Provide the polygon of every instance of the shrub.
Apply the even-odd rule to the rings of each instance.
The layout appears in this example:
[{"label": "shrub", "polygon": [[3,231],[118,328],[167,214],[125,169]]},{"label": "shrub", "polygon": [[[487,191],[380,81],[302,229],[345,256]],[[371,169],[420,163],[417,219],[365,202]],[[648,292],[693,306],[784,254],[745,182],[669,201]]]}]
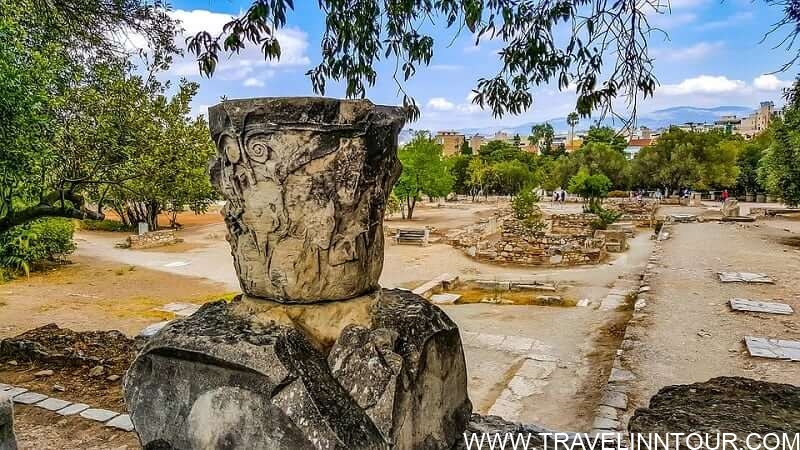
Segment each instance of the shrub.
[{"label": "shrub", "polygon": [[29,274],[32,268],[37,264],[49,260],[54,261],[62,258],[74,251],[75,247],[73,240],[74,225],[70,220],[61,218],[45,218],[35,220],[10,229],[0,235],[0,267],[14,271]]},{"label": "shrub", "polygon": [[122,222],[111,220],[95,220],[85,219],[78,222],[81,229],[92,231],[105,231],[114,232],[131,231],[134,229],[129,226],[125,226]]},{"label": "shrub", "polygon": [[608,192],[608,197],[611,198],[627,198],[629,197],[629,193],[625,191],[615,190]]},{"label": "shrub", "polygon": [[515,218],[519,220],[522,225],[530,231],[538,232],[544,229],[545,225],[543,220],[541,211],[537,204],[540,199],[535,193],[528,189],[524,189],[512,200],[511,204]]},{"label": "shrub", "polygon": [[598,219],[594,220],[590,225],[594,230],[600,229],[604,230],[622,216],[622,212],[618,212],[613,210],[607,209],[602,207],[602,203],[597,199],[589,202],[588,206],[584,211],[594,214],[598,216]]}]

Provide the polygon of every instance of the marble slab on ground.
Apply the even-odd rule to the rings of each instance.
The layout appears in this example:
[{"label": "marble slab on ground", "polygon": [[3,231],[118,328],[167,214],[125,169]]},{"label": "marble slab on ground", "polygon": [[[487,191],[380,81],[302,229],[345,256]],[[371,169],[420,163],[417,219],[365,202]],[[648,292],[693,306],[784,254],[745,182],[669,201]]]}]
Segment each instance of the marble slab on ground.
[{"label": "marble slab on ground", "polygon": [[79,403],[75,403],[57,411],[56,410],[57,414],[64,416],[69,416],[77,414],[81,412],[90,408],[90,406],[86,404]]},{"label": "marble slab on ground", "polygon": [[766,274],[760,273],[738,272],[718,272],[719,280],[724,283],[744,282],[745,283],[759,283],[774,284],[774,280]]},{"label": "marble slab on ground", "polygon": [[133,431],[134,427],[131,420],[130,416],[127,414],[122,414],[112,419],[105,423],[106,426],[116,428],[125,431]]},{"label": "marble slab on ground", "polygon": [[39,402],[48,398],[48,396],[43,394],[32,392],[26,392],[13,397],[13,402],[28,405],[34,404]]},{"label": "marble slab on ground", "polygon": [[34,405],[34,406],[45,409],[51,411],[57,411],[67,407],[73,403],[71,402],[55,398],[48,398]]},{"label": "marble slab on ground", "polygon": [[759,337],[745,336],[745,342],[751,356],[794,361],[800,361],[800,341],[795,341],[774,339]]},{"label": "marble slab on ground", "polygon": [[431,302],[438,305],[447,305],[454,304],[462,296],[458,294],[446,293],[441,294],[436,294],[431,296],[430,299]]},{"label": "marble slab on ground", "polygon": [[85,410],[80,413],[80,416],[84,418],[100,422],[105,422],[119,415],[119,413],[103,409],[90,408]]},{"label": "marble slab on ground", "polygon": [[28,389],[19,387],[10,387],[10,388],[2,391],[3,394],[9,397],[14,397],[23,393],[28,392]]},{"label": "marble slab on ground", "polygon": [[773,314],[790,315],[794,312],[791,306],[787,304],[754,300],[741,298],[732,298],[729,302],[731,309],[739,311],[756,312]]}]

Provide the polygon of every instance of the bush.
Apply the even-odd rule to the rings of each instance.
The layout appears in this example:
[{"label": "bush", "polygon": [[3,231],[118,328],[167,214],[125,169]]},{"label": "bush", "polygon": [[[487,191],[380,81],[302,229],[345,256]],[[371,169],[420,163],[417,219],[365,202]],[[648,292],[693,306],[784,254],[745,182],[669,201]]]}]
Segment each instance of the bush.
[{"label": "bush", "polygon": [[70,220],[61,218],[45,218],[35,220],[25,224],[12,228],[0,235],[0,266],[9,270],[28,274],[35,265],[48,260],[53,261],[61,259],[74,251],[75,247],[73,240],[74,225]]},{"label": "bush", "polygon": [[543,220],[541,211],[537,204],[540,199],[535,193],[528,189],[523,189],[511,202],[512,209],[515,217],[524,226],[530,231],[540,231],[544,229],[545,225]]},{"label": "bush", "polygon": [[113,232],[132,231],[133,227],[125,226],[121,221],[107,220],[94,220],[86,219],[78,222],[81,229],[92,231],[106,231]]},{"label": "bush", "polygon": [[629,193],[625,191],[615,190],[609,192],[607,196],[610,198],[627,198],[629,197]]},{"label": "bush", "polygon": [[594,220],[590,225],[594,230],[600,229],[604,230],[622,216],[622,212],[619,212],[608,209],[602,207],[602,203],[596,199],[589,202],[588,206],[584,211],[594,214],[598,216],[598,219]]}]

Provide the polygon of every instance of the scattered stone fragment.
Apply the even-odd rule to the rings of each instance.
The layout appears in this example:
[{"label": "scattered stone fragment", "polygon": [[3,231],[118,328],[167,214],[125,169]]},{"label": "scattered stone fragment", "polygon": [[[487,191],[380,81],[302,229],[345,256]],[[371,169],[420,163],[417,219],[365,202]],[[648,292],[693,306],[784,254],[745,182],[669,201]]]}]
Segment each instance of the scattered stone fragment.
[{"label": "scattered stone fragment", "polygon": [[445,293],[440,294],[431,295],[430,299],[432,303],[442,305],[442,304],[449,305],[454,304],[457,300],[461,298],[461,295],[457,294]]},{"label": "scattered stone fragment", "polygon": [[614,408],[623,410],[627,408],[627,396],[623,393],[615,391],[606,391],[601,399],[600,404],[602,406],[609,406]]},{"label": "scattered stone fragment", "polygon": [[55,371],[47,369],[49,370],[42,370],[35,373],[34,376],[39,377],[46,377],[51,376],[55,373],[53,372]]},{"label": "scattered stone fragment", "polygon": [[712,337],[712,335],[710,332],[701,329],[701,330],[697,332],[697,335],[705,338]]},{"label": "scattered stone fragment", "polygon": [[17,448],[16,438],[13,425],[13,403],[10,397],[0,392],[0,450],[16,450]]},{"label": "scattered stone fragment", "polygon": [[93,377],[97,377],[102,376],[105,372],[105,368],[101,365],[100,365],[93,367],[89,372],[89,376]]},{"label": "scattered stone fragment", "polygon": [[105,422],[119,415],[119,413],[103,409],[95,408],[89,408],[91,409],[86,409],[80,412],[80,416],[84,418],[100,422]]},{"label": "scattered stone fragment", "polygon": [[15,396],[19,395],[23,393],[28,392],[28,389],[19,387],[13,387],[11,388],[6,390],[1,393],[3,394],[13,398]]},{"label": "scattered stone fragment", "polygon": [[55,398],[48,398],[34,405],[34,406],[42,408],[51,411],[57,411],[67,407],[73,403],[71,402]]},{"label": "scattered stone fragment", "polygon": [[623,382],[635,380],[636,376],[631,372],[627,370],[614,367],[611,371],[610,377],[609,378],[609,382],[613,383],[618,382]]},{"label": "scattered stone fragment", "polygon": [[65,416],[69,416],[77,414],[81,412],[90,408],[90,406],[86,404],[79,403],[75,403],[57,411],[56,412],[60,415]]},{"label": "scattered stone fragment", "polygon": [[790,315],[794,313],[794,312],[791,306],[787,304],[774,302],[768,302],[739,298],[734,298],[729,301],[730,307],[734,310],[741,311],[767,313],[771,314]]},{"label": "scattered stone fragment", "polygon": [[32,404],[37,403],[48,398],[48,396],[46,395],[34,392],[26,392],[13,397],[13,402],[28,405]]},{"label": "scattered stone fragment", "polygon": [[15,360],[10,360],[6,363],[9,365],[16,366],[18,365],[18,362]]},{"label": "scattered stone fragment", "polygon": [[598,430],[615,430],[619,429],[620,425],[619,421],[601,417],[597,417],[593,423],[592,428]]},{"label": "scattered stone fragment", "polygon": [[576,306],[579,307],[588,307],[590,304],[590,300],[588,299],[583,299],[579,301]]},{"label": "scattered stone fragment", "polygon": [[107,381],[112,382],[118,381],[121,377],[118,375],[111,375],[106,378]]},{"label": "scattered stone fragment", "polygon": [[66,388],[60,385],[56,384],[52,386],[53,391],[61,392],[65,392],[66,390]]},{"label": "scattered stone fragment", "polygon": [[796,361],[800,361],[800,341],[795,341],[774,339],[748,336],[745,339],[746,346],[751,356]]},{"label": "scattered stone fragment", "polygon": [[736,272],[718,272],[719,280],[724,283],[742,282],[747,283],[759,283],[774,284],[774,280],[767,275],[762,273]]},{"label": "scattered stone fragment", "polygon": [[116,417],[105,423],[105,425],[109,427],[113,427],[121,430],[129,432],[134,430],[134,427],[129,415],[127,414],[123,414]]}]

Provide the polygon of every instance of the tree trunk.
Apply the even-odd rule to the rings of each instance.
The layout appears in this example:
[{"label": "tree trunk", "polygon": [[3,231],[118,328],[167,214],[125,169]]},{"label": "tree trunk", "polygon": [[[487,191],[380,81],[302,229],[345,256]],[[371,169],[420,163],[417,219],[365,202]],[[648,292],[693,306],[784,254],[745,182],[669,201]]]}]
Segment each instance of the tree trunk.
[{"label": "tree trunk", "polygon": [[407,198],[407,201],[408,211],[407,218],[408,220],[412,220],[413,216],[413,212],[415,207],[416,201],[416,196],[414,196]]}]

